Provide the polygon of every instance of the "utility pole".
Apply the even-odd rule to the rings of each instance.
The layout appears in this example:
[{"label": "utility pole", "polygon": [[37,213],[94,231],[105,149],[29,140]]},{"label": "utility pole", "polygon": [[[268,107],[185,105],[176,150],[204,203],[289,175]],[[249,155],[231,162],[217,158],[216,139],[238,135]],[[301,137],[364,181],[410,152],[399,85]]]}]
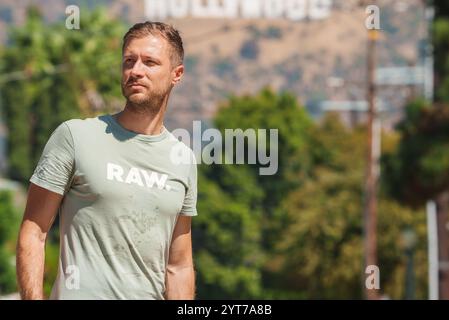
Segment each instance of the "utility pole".
[{"label": "utility pole", "polygon": [[[372,265],[377,267],[377,189],[379,173],[379,137],[379,129],[377,120],[376,99],[376,80],[375,76],[376,60],[376,43],[378,39],[378,30],[369,28],[368,33],[367,60],[367,90],[368,112],[368,121],[367,128],[368,132],[367,139],[368,150],[365,189],[364,231],[365,237],[365,268]],[[379,299],[379,295],[376,289],[365,288],[365,298],[371,300],[375,300]]]},{"label": "utility pole", "polygon": [[[440,255],[443,259],[447,250],[447,233],[445,228],[441,229],[441,224],[445,225],[446,223],[444,218],[447,212],[441,210],[441,205],[437,205],[436,199],[432,199],[427,202],[426,208],[427,222],[428,252],[428,300],[439,300],[441,295],[442,299],[448,299],[448,279],[447,275],[442,279],[440,276]],[[427,41],[423,52],[424,56],[424,96],[430,103],[434,104],[434,77],[433,40],[432,31],[435,12],[433,5],[427,0],[422,0],[424,8],[424,12],[427,35]],[[439,253],[440,249],[443,255],[442,257]]]}]

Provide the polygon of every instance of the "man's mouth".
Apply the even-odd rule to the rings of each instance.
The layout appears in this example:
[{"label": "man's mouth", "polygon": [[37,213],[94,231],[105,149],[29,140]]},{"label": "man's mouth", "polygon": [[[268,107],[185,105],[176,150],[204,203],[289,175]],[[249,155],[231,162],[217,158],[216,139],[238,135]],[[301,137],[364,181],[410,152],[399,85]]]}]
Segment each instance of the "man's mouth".
[{"label": "man's mouth", "polygon": [[128,84],[128,87],[134,88],[138,88],[141,87],[145,88],[146,87],[142,84],[138,83],[132,83]]}]

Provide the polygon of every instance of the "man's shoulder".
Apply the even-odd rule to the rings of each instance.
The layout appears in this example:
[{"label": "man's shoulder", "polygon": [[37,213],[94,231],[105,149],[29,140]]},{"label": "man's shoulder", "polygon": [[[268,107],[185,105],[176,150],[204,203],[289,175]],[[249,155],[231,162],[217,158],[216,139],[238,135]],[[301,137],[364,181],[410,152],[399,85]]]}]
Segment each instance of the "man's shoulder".
[{"label": "man's shoulder", "polygon": [[86,132],[86,130],[104,127],[106,126],[107,116],[108,115],[101,115],[101,116],[86,118],[80,119],[82,118],[76,118],[64,121],[63,124],[64,124],[69,128],[72,133],[75,132]]}]

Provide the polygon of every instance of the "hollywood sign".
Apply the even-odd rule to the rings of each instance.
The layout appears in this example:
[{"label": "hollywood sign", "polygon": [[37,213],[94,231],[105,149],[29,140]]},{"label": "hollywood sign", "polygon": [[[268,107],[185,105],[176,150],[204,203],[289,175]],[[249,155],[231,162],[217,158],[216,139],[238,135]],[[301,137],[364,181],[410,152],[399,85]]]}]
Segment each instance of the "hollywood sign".
[{"label": "hollywood sign", "polygon": [[145,0],[145,16],[149,19],[182,18],[186,17],[203,18],[265,18],[270,19],[285,18],[296,21],[307,19],[315,20],[327,18],[330,14],[332,5],[332,0]]}]

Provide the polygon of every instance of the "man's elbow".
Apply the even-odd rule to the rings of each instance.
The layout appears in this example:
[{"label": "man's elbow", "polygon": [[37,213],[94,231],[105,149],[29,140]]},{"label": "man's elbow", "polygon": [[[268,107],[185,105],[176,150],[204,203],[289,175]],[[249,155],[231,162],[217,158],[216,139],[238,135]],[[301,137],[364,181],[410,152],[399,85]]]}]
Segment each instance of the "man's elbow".
[{"label": "man's elbow", "polygon": [[31,247],[45,247],[46,237],[47,239],[47,233],[42,232],[42,230],[34,223],[30,221],[24,221],[21,226],[19,232],[17,243],[17,251],[22,250]]},{"label": "man's elbow", "polygon": [[193,263],[181,263],[173,264],[173,263],[167,265],[167,272],[172,275],[174,275],[189,272],[193,272],[194,268],[194,267]]}]

